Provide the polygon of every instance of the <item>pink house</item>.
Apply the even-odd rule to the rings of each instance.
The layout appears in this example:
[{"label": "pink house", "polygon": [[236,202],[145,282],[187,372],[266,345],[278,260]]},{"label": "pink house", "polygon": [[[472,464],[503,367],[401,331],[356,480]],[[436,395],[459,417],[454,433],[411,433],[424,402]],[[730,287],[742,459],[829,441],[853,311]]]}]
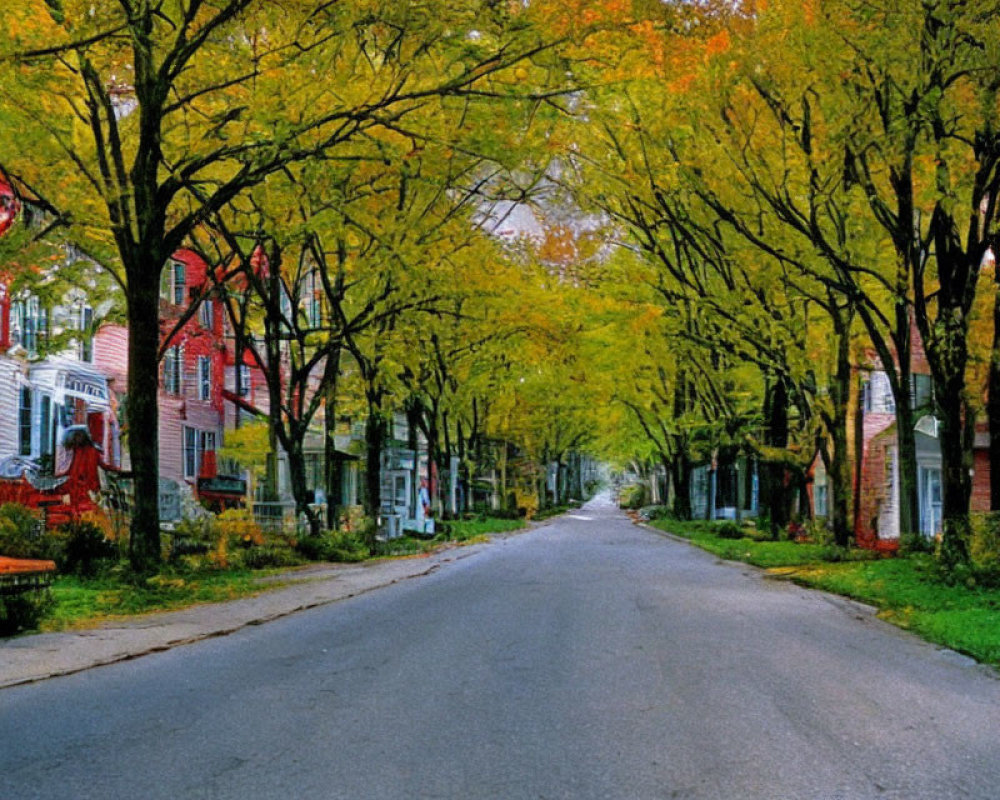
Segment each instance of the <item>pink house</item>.
[{"label": "pink house", "polygon": [[[175,254],[165,268],[162,281],[159,324],[164,351],[160,366],[159,415],[160,477],[190,486],[197,495],[200,480],[217,478],[218,468],[216,453],[222,442],[227,420],[233,420],[231,405],[227,398],[250,392],[261,383],[259,372],[250,367],[243,370],[244,386],[226,390],[227,378],[232,381],[234,358],[232,347],[227,344],[225,310],[222,304],[210,294],[202,300],[194,314],[178,328],[180,321],[192,300],[204,295],[209,267],[197,253],[183,248]],[[123,392],[126,383],[128,330],[120,325],[107,324],[101,327],[95,337],[96,364]],[[213,494],[212,488],[201,493]]]},{"label": "pink house", "polygon": [[[127,328],[109,322],[94,329],[94,310],[82,292],[56,307],[47,307],[29,291],[9,293],[9,280],[0,279],[0,460],[15,458],[46,462],[58,471],[69,463],[61,442],[67,428],[85,425],[102,452],[102,461],[111,466],[128,469],[127,437],[141,434],[127,429]],[[202,301],[194,315],[178,328],[178,323],[192,298],[201,295],[207,275],[205,262],[194,251],[180,250],[166,267],[162,286],[160,328],[166,349],[160,367],[160,477],[190,486],[197,494],[199,479],[217,477],[216,449],[221,445],[229,407],[232,421],[232,404],[224,399],[225,382],[233,373],[234,356],[226,341],[223,306],[211,297]],[[243,370],[245,390],[252,393],[263,381],[252,365]],[[40,356],[57,337],[69,344],[56,354]],[[232,501],[231,492],[210,499]],[[218,487],[203,486],[208,495]],[[230,396],[240,396],[236,386]]]}]

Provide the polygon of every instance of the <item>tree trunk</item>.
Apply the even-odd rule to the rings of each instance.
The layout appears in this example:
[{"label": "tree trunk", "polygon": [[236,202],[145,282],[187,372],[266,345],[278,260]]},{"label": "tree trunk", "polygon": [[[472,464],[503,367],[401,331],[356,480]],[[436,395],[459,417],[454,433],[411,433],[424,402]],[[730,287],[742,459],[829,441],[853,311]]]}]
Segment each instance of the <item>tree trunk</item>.
[{"label": "tree trunk", "polygon": [[917,481],[917,470],[915,414],[909,403],[910,394],[907,392],[906,407],[901,409],[901,404],[897,405],[896,419],[899,472],[900,531],[901,535],[916,533],[919,529],[919,501]]},{"label": "tree trunk", "polygon": [[161,559],[159,506],[158,390],[159,386],[158,353],[160,344],[159,327],[154,321],[159,319],[159,271],[144,262],[138,270],[130,270],[128,286],[128,321],[129,325],[127,418],[129,433],[129,445],[134,491],[129,551],[131,566],[137,574],[147,574],[155,570]]},{"label": "tree trunk", "polygon": [[690,477],[691,469],[690,462],[685,453],[679,452],[674,457],[670,473],[672,477],[674,494],[673,512],[678,520],[691,520],[692,512],[690,494]]},{"label": "tree trunk", "polygon": [[324,387],[325,394],[324,413],[324,480],[327,504],[327,526],[331,531],[338,528],[339,513],[343,475],[342,473],[343,465],[336,451],[337,395],[341,347],[336,347],[328,358],[325,366]]},{"label": "tree trunk", "polygon": [[291,489],[296,505],[296,516],[305,515],[311,536],[318,536],[321,531],[320,517],[310,508],[310,503],[313,499],[308,489],[306,475],[302,436],[295,432],[286,451],[288,460]]},{"label": "tree trunk", "polygon": [[899,518],[901,534],[915,533],[919,528],[919,505],[917,473],[915,418],[911,381],[912,369],[912,345],[910,309],[904,299],[896,305],[896,330],[893,338],[898,360],[898,384],[894,388],[899,466]]},{"label": "tree trunk", "polygon": [[828,475],[832,490],[830,494],[831,516],[834,538],[837,545],[844,547],[848,546],[851,533],[849,523],[851,488],[847,432],[851,371],[849,331],[842,331],[838,338],[837,359],[837,368],[831,387],[831,398],[833,405],[831,432],[833,452],[829,454]]},{"label": "tree trunk", "polygon": [[368,535],[370,539],[367,543],[371,548],[374,544],[375,523],[381,511],[381,458],[386,432],[386,426],[377,403],[369,400],[368,418],[366,424],[366,430],[365,509],[365,513],[369,520]]},{"label": "tree trunk", "polygon": [[[786,485],[786,464],[782,461],[765,462],[763,488],[770,519],[770,530],[772,539],[777,539],[779,532],[787,526],[790,520],[790,494]],[[768,387],[765,397],[766,442],[770,447],[784,449],[788,444],[788,388],[785,381],[779,378]]]},{"label": "tree trunk", "polygon": [[974,420],[964,401],[964,379],[960,376],[948,382],[938,404],[942,426],[940,440],[942,459],[943,530],[941,557],[945,564],[950,567],[968,560],[969,514],[972,486],[971,474],[973,463],[972,438],[974,434]]},{"label": "tree trunk", "polygon": [[994,328],[989,372],[987,405],[989,425],[990,499],[990,509],[994,511],[1000,510],[1000,270],[998,270],[994,290],[993,324]]}]

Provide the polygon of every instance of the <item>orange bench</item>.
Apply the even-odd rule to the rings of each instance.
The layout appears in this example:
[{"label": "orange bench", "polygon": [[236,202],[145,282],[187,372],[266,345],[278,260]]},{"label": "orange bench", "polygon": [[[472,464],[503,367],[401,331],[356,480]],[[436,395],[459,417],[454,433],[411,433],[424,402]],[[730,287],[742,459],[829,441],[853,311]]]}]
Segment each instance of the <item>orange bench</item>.
[{"label": "orange bench", "polygon": [[51,583],[51,579],[56,570],[56,563],[50,560],[30,559],[23,559],[0,556],[0,594],[15,594],[26,591],[47,588]]}]

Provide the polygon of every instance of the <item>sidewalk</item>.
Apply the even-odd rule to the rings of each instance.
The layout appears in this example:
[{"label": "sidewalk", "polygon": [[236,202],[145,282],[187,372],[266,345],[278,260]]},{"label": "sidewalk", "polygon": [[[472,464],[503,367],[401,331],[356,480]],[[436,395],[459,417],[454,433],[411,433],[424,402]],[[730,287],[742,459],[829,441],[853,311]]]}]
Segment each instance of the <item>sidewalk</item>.
[{"label": "sidewalk", "polygon": [[430,574],[445,564],[471,556],[487,545],[480,544],[457,548],[447,548],[425,557],[381,560],[352,565],[334,564],[312,566],[263,580],[292,582],[290,586],[263,592],[257,596],[221,603],[201,605],[178,611],[156,613],[118,620],[89,630],[29,635],[0,642],[0,689],[82,671],[236,631],[246,626],[260,624],[306,609],[338,601],[405,580]]}]

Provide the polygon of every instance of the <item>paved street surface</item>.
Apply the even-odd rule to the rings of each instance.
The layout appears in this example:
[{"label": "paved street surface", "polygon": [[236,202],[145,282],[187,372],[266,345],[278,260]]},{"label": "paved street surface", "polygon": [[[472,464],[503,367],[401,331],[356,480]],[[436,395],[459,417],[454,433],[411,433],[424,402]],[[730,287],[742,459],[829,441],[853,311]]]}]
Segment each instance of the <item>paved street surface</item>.
[{"label": "paved street surface", "polygon": [[632,525],[609,506],[598,503],[531,532],[494,542],[421,577],[216,638],[60,678],[0,690],[0,798],[457,798],[594,798],[931,799],[1000,797],[1000,680],[989,671],[882,624],[860,606],[763,578],[751,568],[719,563],[703,552]]}]

